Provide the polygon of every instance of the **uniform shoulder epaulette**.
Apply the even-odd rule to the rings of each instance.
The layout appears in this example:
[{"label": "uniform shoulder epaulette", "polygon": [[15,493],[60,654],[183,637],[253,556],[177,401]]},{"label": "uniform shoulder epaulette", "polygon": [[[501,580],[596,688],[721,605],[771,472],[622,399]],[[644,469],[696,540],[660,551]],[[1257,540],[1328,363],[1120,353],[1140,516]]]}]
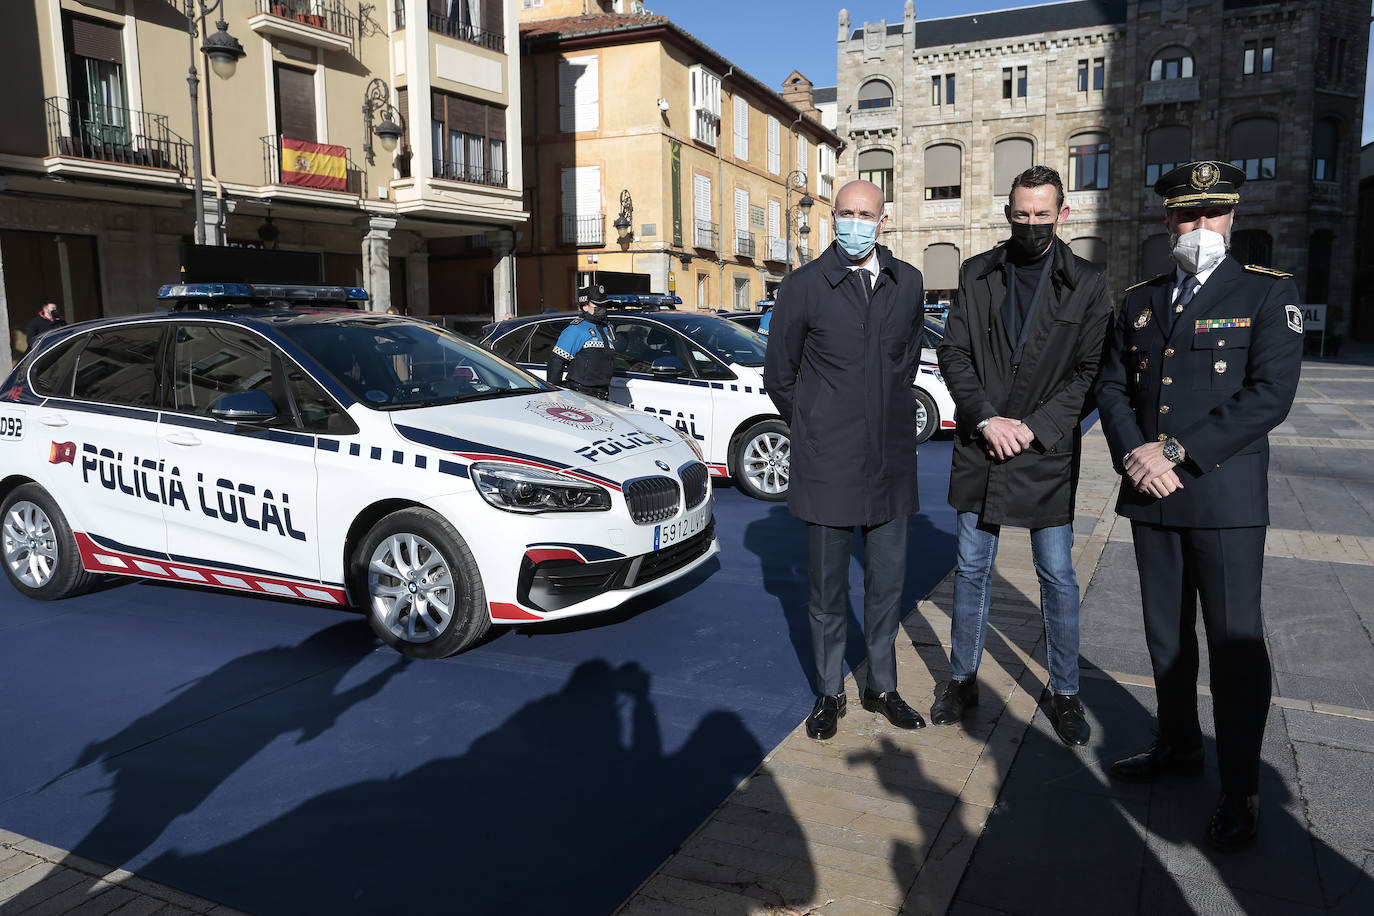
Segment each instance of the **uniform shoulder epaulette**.
[{"label": "uniform shoulder epaulette", "polygon": [[1248,264],[1243,267],[1245,271],[1257,273],[1278,278],[1291,278],[1294,274],[1265,266]]},{"label": "uniform shoulder epaulette", "polygon": [[1169,276],[1170,272],[1166,272],[1138,283],[1127,288],[1122,292],[1129,292],[1146,285],[1165,278]]}]

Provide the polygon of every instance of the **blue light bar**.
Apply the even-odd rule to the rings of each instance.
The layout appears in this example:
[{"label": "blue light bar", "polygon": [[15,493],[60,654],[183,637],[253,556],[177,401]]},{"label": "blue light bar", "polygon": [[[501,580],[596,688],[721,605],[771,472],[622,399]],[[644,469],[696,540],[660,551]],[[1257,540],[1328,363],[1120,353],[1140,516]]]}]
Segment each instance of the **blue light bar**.
[{"label": "blue light bar", "polygon": [[234,283],[194,283],[190,284],[171,284],[160,287],[158,293],[158,299],[173,299],[196,298],[202,299],[219,298],[243,298],[252,296],[252,289],[248,284]]},{"label": "blue light bar", "polygon": [[681,298],[675,295],[661,294],[611,294],[606,297],[608,302],[625,305],[677,305],[682,304]]},{"label": "blue light bar", "polygon": [[292,284],[197,283],[163,285],[159,289],[157,298],[183,300],[259,301],[282,300],[295,303],[316,302],[347,302],[368,301],[370,297],[365,288]]}]

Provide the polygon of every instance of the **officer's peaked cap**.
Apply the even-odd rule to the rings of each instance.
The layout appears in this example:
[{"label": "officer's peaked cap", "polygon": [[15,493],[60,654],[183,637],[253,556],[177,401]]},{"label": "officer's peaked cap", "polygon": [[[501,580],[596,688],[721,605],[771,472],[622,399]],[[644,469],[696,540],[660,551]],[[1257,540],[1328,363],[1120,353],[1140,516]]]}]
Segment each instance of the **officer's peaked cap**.
[{"label": "officer's peaked cap", "polygon": [[1240,200],[1238,189],[1246,179],[1245,171],[1229,163],[1212,160],[1201,160],[1182,165],[1161,176],[1154,186],[1154,190],[1163,197],[1165,208],[1196,208],[1218,206],[1235,206]]},{"label": "officer's peaked cap", "polygon": [[599,305],[607,302],[607,295],[604,286],[600,284],[592,284],[578,289],[577,294],[577,305],[580,307],[587,304]]}]

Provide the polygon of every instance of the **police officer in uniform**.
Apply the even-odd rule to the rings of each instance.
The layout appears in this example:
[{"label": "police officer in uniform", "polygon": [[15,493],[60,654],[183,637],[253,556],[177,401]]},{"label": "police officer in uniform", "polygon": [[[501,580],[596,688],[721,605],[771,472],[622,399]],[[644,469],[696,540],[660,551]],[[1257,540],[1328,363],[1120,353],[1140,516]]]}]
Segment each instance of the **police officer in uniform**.
[{"label": "police officer in uniform", "polygon": [[546,378],[549,383],[605,400],[609,400],[609,388],[614,366],[614,355],[611,336],[607,328],[607,300],[604,286],[596,284],[578,289],[577,300],[582,316],[572,322],[560,335],[547,361]]},{"label": "police officer in uniform", "polygon": [[1116,762],[1109,771],[1114,778],[1139,781],[1202,771],[1202,739],[1195,696],[1199,661],[1195,622],[1200,603],[1208,643],[1221,795],[1206,835],[1210,846],[1225,852],[1253,843],[1259,822],[1258,776],[1262,737],[1270,700],[1271,671],[1259,612],[1267,510],[1268,432],[1287,417],[1299,381],[1303,338],[1298,292],[1290,274],[1264,267],[1242,265],[1226,253],[1245,172],[1225,162],[1198,160],[1161,176],[1154,188],[1163,198],[1175,269],[1128,289],[1107,344],[1095,393],[1115,467],[1123,475],[1117,512],[1131,520],[1146,634],[1157,690],[1158,738],[1148,750]]}]

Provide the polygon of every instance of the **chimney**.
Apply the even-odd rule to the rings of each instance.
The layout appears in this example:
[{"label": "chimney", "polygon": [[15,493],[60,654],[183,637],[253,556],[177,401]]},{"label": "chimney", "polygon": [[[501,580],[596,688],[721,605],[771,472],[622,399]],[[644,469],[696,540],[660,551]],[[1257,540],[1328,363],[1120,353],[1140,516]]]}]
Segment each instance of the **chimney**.
[{"label": "chimney", "polygon": [[786,79],[781,94],[782,99],[796,108],[805,116],[819,123],[821,119],[821,113],[814,103],[812,82],[798,71],[794,70]]}]

